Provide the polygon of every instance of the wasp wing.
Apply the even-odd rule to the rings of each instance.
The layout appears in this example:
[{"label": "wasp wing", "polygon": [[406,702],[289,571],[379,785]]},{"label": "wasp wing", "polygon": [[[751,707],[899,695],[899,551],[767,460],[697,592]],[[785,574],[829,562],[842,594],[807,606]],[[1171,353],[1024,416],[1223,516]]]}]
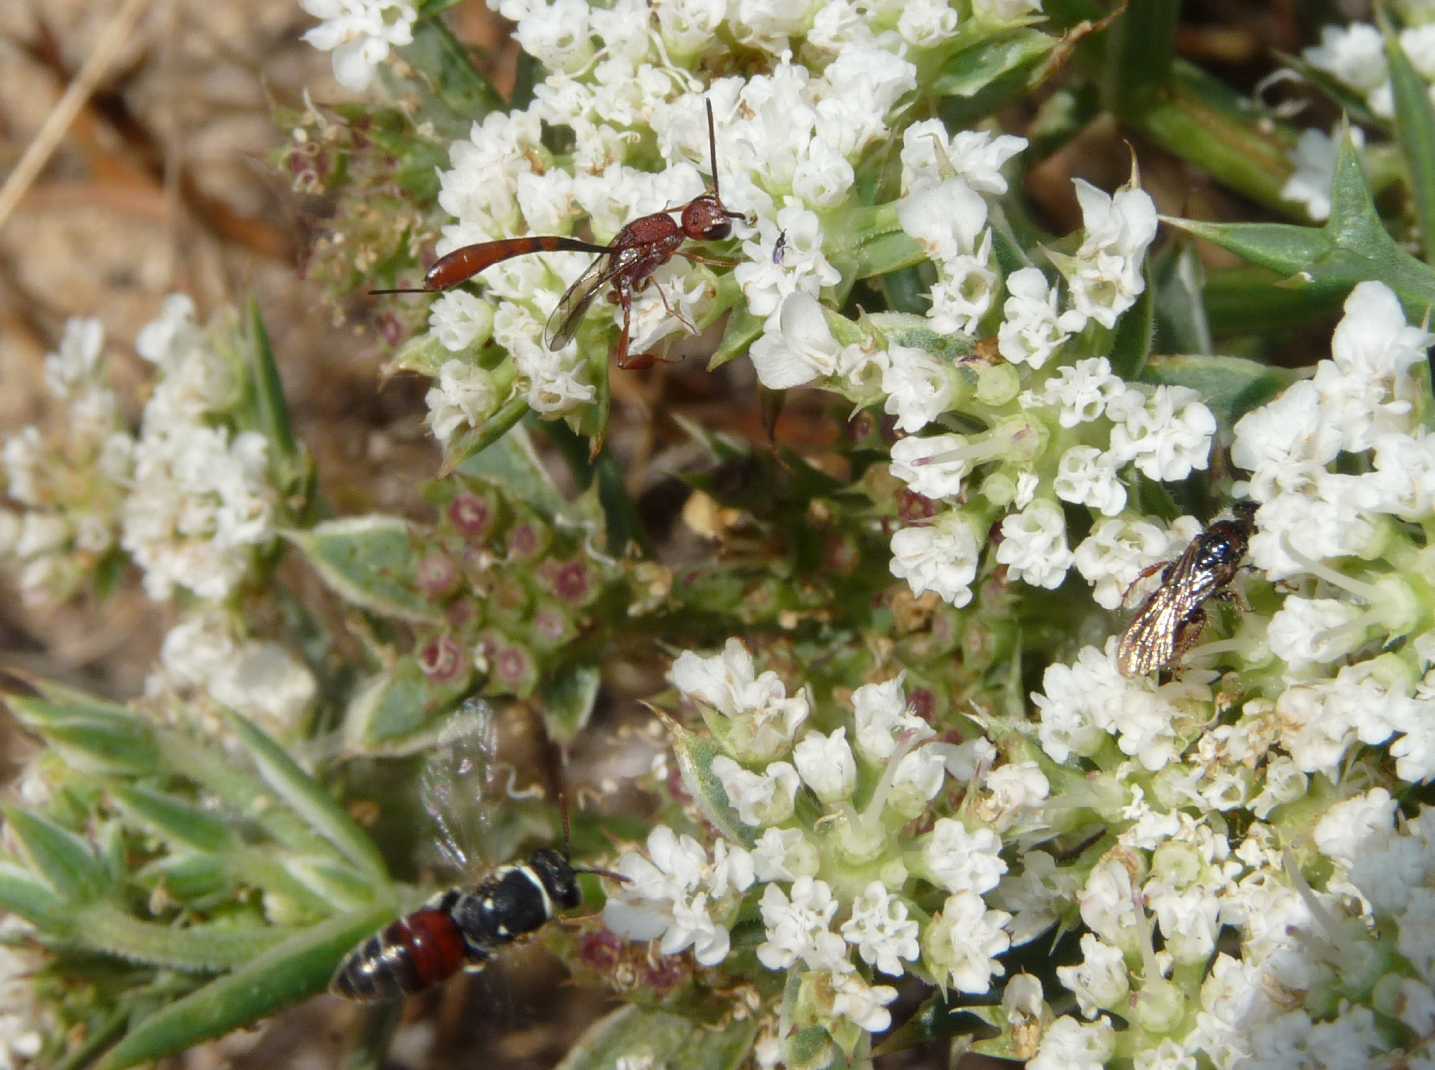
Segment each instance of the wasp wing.
[{"label": "wasp wing", "polygon": [[470,698],[450,718],[425,761],[420,778],[420,800],[435,825],[434,846],[443,863],[459,874],[470,873],[486,852],[487,829],[490,824],[489,807],[493,804],[496,781],[497,728],[493,708],[478,698]]},{"label": "wasp wing", "polygon": [[550,351],[561,350],[571,341],[594,298],[624,270],[629,266],[632,260],[629,248],[617,250],[595,259],[564,293],[550,315],[545,328],[545,343]]},{"label": "wasp wing", "polygon": [[1168,667],[1175,657],[1182,627],[1188,614],[1199,605],[1199,600],[1192,600],[1184,589],[1178,585],[1168,582],[1161,585],[1142,605],[1122,636],[1117,650],[1117,665],[1124,676],[1135,677]]}]

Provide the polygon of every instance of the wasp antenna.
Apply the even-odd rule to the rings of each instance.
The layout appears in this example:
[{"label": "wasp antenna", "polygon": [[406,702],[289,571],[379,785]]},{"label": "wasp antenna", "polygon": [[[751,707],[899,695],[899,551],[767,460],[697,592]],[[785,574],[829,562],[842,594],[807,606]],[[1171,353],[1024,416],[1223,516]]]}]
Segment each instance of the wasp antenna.
[{"label": "wasp antenna", "polygon": [[707,120],[709,131],[710,153],[714,197],[721,203],[716,161],[715,122],[710,98],[705,98]]},{"label": "wasp antenna", "polygon": [[425,293],[432,292],[427,289],[422,287],[414,288],[398,288],[372,289],[367,292],[369,296],[393,294],[418,293]]},{"label": "wasp antenna", "polygon": [[620,883],[629,883],[630,879],[624,875],[615,871],[601,868],[579,867],[573,867],[574,874],[591,874],[610,879]]}]

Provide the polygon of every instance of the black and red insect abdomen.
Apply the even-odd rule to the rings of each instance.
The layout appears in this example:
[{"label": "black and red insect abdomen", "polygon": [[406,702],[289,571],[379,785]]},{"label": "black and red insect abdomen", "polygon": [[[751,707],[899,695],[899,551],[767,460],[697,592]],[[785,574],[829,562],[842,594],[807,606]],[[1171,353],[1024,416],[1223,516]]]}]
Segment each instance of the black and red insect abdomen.
[{"label": "black and red insect abdomen", "polygon": [[342,962],[331,983],[331,990],[336,994],[355,1000],[382,1000],[396,998],[422,990],[445,980],[464,966],[470,955],[461,931],[448,910],[427,907],[394,922],[350,953]]}]

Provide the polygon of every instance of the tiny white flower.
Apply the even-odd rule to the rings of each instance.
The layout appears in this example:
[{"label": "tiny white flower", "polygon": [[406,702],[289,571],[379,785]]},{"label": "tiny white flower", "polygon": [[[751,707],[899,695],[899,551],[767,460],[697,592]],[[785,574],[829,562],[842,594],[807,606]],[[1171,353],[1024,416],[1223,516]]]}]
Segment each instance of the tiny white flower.
[{"label": "tiny white flower", "polygon": [[1059,1017],[1042,1035],[1040,1047],[1035,1057],[1027,1063],[1027,1070],[1101,1070],[1115,1053],[1117,1034],[1105,1017],[1093,1023],[1084,1024],[1071,1017]]},{"label": "tiny white flower", "polygon": [[983,894],[996,887],[1008,867],[1000,857],[1001,839],[991,829],[983,827],[971,833],[962,822],[949,818],[941,818],[921,846],[923,866],[933,881],[949,892],[973,892]]},{"label": "tiny white flower", "polygon": [[810,703],[805,689],[790,698],[781,679],[770,670],[757,675],[751,654],[738,639],[729,639],[720,655],[706,658],[685,650],[673,663],[670,678],[680,692],[707,705],[717,714],[731,722],[722,726],[729,745],[741,760],[749,764],[765,764],[786,753],[801,725],[810,714]]},{"label": "tiny white flower", "polygon": [[1073,446],[1062,455],[1052,487],[1058,497],[1074,504],[1085,505],[1108,517],[1118,516],[1125,507],[1128,493],[1116,474],[1120,463],[1114,455],[1091,446]]},{"label": "tiny white flower", "polygon": [[748,889],[756,880],[754,861],[751,853],[741,847],[730,845],[726,840],[718,839],[714,845],[713,860],[707,879],[707,888],[714,897],[721,898],[730,894],[740,894]]},{"label": "tiny white flower", "polygon": [[897,989],[891,986],[879,985],[869,985],[856,971],[848,972],[837,971],[832,974],[833,1000],[832,1014],[836,1017],[849,1019],[868,1032],[879,1032],[891,1027],[891,1014],[885,1007],[897,998]]},{"label": "tiny white flower", "polygon": [[985,201],[963,178],[951,178],[933,186],[920,188],[900,201],[898,205],[898,219],[903,229],[921,244],[933,260],[940,263],[959,256],[973,254],[978,249],[981,236],[987,232],[988,209]]},{"label": "tiny white flower", "polygon": [[1003,358],[1014,364],[1025,364],[1035,369],[1043,367],[1070,335],[1059,326],[1058,290],[1048,283],[1044,274],[1038,268],[1022,268],[1005,279],[1009,296],[1003,307],[1003,321],[998,331],[998,349]]},{"label": "tiny white flower", "polygon": [[299,0],[307,14],[325,21],[303,35],[304,40],[320,51],[331,51],[335,77],[344,87],[354,91],[365,90],[373,78],[377,64],[387,57],[391,47],[411,44],[417,14],[412,0]]},{"label": "tiny white flower", "polygon": [[495,412],[501,400],[490,373],[477,365],[458,360],[448,360],[440,367],[437,384],[426,393],[425,401],[429,409],[427,421],[435,437],[446,445],[462,427],[478,427]]},{"label": "tiny white flower", "polygon": [[445,349],[457,353],[485,343],[492,334],[494,312],[492,305],[465,291],[456,289],[447,292],[434,301],[429,310],[429,327]]},{"label": "tiny white flower", "polygon": [[104,330],[101,321],[95,318],[77,318],[67,320],[58,351],[45,357],[45,380],[51,394],[57,398],[68,398],[95,379],[99,366],[99,359],[104,343]]},{"label": "tiny white flower", "polygon": [[980,551],[980,543],[971,523],[958,511],[939,515],[930,525],[902,528],[894,534],[891,541],[892,560],[889,567],[893,576],[907,580],[914,594],[919,595],[932,589],[945,601],[957,607],[965,606],[973,597],[969,584],[975,579]]},{"label": "tiny white flower", "polygon": [[771,827],[764,830],[755,844],[752,854],[756,879],[760,881],[792,881],[804,876],[813,877],[819,871],[820,859],[817,849],[808,841],[801,828],[779,828]]},{"label": "tiny white flower", "polygon": [[1068,428],[1099,418],[1112,400],[1126,390],[1124,382],[1112,372],[1109,362],[1103,357],[1087,358],[1059,369],[1056,375],[1045,384],[1040,401],[1060,408],[1059,422],[1062,427]]},{"label": "tiny white flower", "polygon": [[750,348],[749,354],[760,382],[770,389],[788,389],[836,374],[841,349],[827,324],[821,305],[811,294],[799,291],[792,294],[782,303],[779,330],[767,330]]},{"label": "tiny white flower", "polygon": [[1377,114],[1387,118],[1394,114],[1383,38],[1378,29],[1371,24],[1358,22],[1343,26],[1322,26],[1320,44],[1303,50],[1303,58],[1313,66],[1329,73],[1364,96]]},{"label": "tiny white flower", "polygon": [[919,348],[894,345],[888,349],[890,364],[883,375],[882,388],[888,395],[884,408],[885,413],[896,416],[897,429],[911,433],[920,430],[946,410],[956,393],[955,369]]},{"label": "tiny white flower", "polygon": [[1396,802],[1385,788],[1373,788],[1368,792],[1336,803],[1328,808],[1315,824],[1313,835],[1315,844],[1322,854],[1348,866],[1370,849],[1378,849],[1394,832]]},{"label": "tiny white flower", "polygon": [[932,737],[936,730],[909,708],[903,688],[903,673],[880,684],[865,684],[852,694],[857,749],[868,761],[883,762],[895,752],[898,733],[911,733],[919,740]]},{"label": "tiny white flower", "polygon": [[851,748],[846,740],[846,726],[834,730],[829,736],[812,730],[795,746],[793,753],[793,762],[802,779],[823,803],[832,804],[850,798],[856,783],[856,767]]},{"label": "tiny white flower", "polygon": [[920,954],[918,941],[919,927],[916,921],[908,918],[907,906],[900,898],[893,896],[881,881],[873,880],[853,901],[849,918],[841,927],[840,932],[847,942],[855,946],[863,961],[888,975],[899,976],[904,972],[901,960],[916,960]]},{"label": "tiny white flower", "polygon": [[[1334,137],[1316,129],[1307,129],[1302,132],[1291,157],[1294,171],[1280,190],[1280,199],[1304,205],[1310,218],[1318,223],[1329,219],[1331,190],[1340,144]],[[1363,147],[1364,141],[1363,131],[1357,127],[1350,127],[1350,134],[1357,148]]]},{"label": "tiny white flower", "polygon": [[787,762],[770,763],[762,774],[750,772],[725,755],[721,755],[713,760],[711,769],[722,785],[730,803],[737,810],[739,818],[744,824],[755,826],[780,824],[792,815],[794,799],[799,783],[797,771]]},{"label": "tiny white flower", "polygon": [[922,939],[924,960],[940,986],[950,985],[963,993],[982,994],[989,990],[993,978],[1005,975],[1004,967],[994,958],[1010,948],[1008,926],[1012,916],[1003,911],[987,909],[979,895],[969,890],[948,897],[941,911],[928,925]]},{"label": "tiny white flower", "polygon": [[792,883],[790,897],[775,883],[767,884],[759,904],[767,939],[757,947],[757,958],[770,970],[787,970],[797,961],[814,970],[849,970],[851,966],[846,957],[844,939],[828,927],[839,906],[826,882],[803,876]]},{"label": "tiny white flower", "polygon": [[1091,318],[1110,330],[1120,315],[1132,306],[1145,287],[1142,270],[1145,254],[1156,233],[1157,219],[1154,203],[1142,189],[1125,187],[1110,196],[1081,179],[1072,179],[1083,214],[1084,239],[1075,256],[1048,254],[1066,279],[1073,308],[1061,317],[1061,327],[1072,332],[1078,330]]},{"label": "tiny white flower", "polygon": [[1065,518],[1060,507],[1048,499],[1035,500],[1019,513],[1008,514],[1000,525],[1003,538],[997,549],[997,561],[1007,565],[1010,579],[1023,581],[1033,586],[1054,589],[1061,584],[1074,557],[1066,544]]},{"label": "tiny white flower", "polygon": [[[1216,426],[1215,417],[1193,388],[1162,385],[1144,396],[1144,404],[1108,408],[1108,413],[1117,423],[1111,434],[1111,456],[1118,465],[1131,461],[1149,479],[1161,481],[1183,480],[1194,470],[1205,470]],[[1136,396],[1133,388],[1126,395],[1134,400]]]},{"label": "tiny white flower", "polygon": [[1101,1010],[1115,1010],[1128,997],[1130,986],[1122,951],[1102,941],[1096,936],[1088,932],[1082,936],[1080,943],[1083,960],[1078,966],[1060,966],[1056,968],[1057,975],[1063,985],[1076,995],[1083,1017],[1094,1020]]},{"label": "tiny white flower", "polygon": [[1329,599],[1309,599],[1293,595],[1287,597],[1272,618],[1266,632],[1266,640],[1271,652],[1284,661],[1297,672],[1316,664],[1338,661],[1361,644],[1365,636],[1365,629],[1349,627],[1363,616],[1360,608],[1350,603]]},{"label": "tiny white flower", "polygon": [[[965,446],[966,438],[956,434],[942,434],[930,436],[909,435],[895,442],[891,448],[891,474],[906,483],[913,492],[932,499],[955,498],[960,495],[963,480],[969,472],[970,462],[966,456],[949,456]],[[919,463],[928,458],[942,458],[931,463]]]}]

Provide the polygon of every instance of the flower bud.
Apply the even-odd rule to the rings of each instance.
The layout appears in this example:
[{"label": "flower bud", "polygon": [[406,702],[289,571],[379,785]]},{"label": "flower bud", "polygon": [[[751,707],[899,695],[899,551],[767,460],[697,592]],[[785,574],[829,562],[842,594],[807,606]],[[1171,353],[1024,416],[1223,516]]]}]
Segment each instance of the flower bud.
[{"label": "flower bud", "polygon": [[796,746],[793,753],[793,761],[801,778],[824,803],[831,804],[848,799],[854,790],[856,781],[856,767],[851,749],[846,740],[846,727],[840,727],[827,736],[815,731],[809,732]]}]

